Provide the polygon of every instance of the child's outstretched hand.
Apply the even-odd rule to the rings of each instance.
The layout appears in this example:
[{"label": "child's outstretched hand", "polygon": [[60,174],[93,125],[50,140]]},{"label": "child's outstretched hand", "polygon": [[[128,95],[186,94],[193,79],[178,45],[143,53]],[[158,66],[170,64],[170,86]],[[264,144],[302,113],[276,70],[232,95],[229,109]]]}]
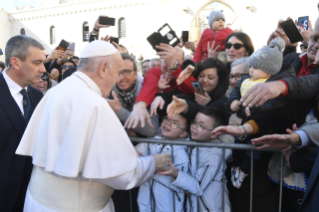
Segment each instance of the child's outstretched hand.
[{"label": "child's outstretched hand", "polygon": [[176,169],[174,165],[173,165],[171,161],[169,163],[170,169],[166,171],[158,171],[159,174],[167,176],[171,176],[177,178],[179,173],[178,169]]},{"label": "child's outstretched hand", "polygon": [[230,107],[233,112],[237,112],[240,108],[241,102],[239,100],[235,100],[231,103]]},{"label": "child's outstretched hand", "polygon": [[249,117],[251,114],[250,109],[251,108],[247,107],[245,109],[246,116]]}]

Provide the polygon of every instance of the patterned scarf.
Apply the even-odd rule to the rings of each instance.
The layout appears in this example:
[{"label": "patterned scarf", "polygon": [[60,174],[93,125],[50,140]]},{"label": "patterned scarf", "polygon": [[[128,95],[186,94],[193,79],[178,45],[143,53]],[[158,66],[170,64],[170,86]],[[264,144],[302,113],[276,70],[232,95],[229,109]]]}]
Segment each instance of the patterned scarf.
[{"label": "patterned scarf", "polygon": [[117,90],[116,93],[118,93],[120,101],[121,101],[123,107],[130,110],[132,108],[135,98],[134,100],[134,96],[138,86],[138,81],[136,80],[133,85],[129,90],[130,91],[122,91],[117,87],[119,86],[115,86],[116,90]]}]

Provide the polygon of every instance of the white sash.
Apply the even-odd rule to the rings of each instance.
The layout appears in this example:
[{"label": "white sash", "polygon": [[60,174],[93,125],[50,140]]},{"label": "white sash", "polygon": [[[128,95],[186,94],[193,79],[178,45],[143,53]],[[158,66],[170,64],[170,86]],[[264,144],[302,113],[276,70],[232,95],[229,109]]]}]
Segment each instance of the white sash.
[{"label": "white sash", "polygon": [[53,173],[48,172],[44,171],[44,169],[37,166],[34,166],[30,182],[29,187],[30,192],[35,201],[44,206],[53,209],[57,211],[66,212],[82,211],[83,212],[96,212],[102,210],[107,204],[114,190],[114,189],[103,184],[98,182],[90,181],[81,177],[81,172],[77,178],[71,178],[61,177]]}]

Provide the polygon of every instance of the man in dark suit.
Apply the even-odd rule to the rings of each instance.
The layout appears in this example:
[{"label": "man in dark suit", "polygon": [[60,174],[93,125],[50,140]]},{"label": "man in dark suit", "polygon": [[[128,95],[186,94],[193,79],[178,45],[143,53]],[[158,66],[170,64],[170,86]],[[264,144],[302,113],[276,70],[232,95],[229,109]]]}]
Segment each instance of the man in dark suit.
[{"label": "man in dark suit", "polygon": [[28,86],[38,82],[45,71],[43,63],[45,59],[44,46],[29,36],[20,35],[11,38],[8,42],[5,50],[6,68],[0,76],[0,171],[0,212],[22,212],[24,204],[26,192],[32,171],[32,158],[14,154],[17,148],[31,116],[35,108],[43,96],[40,91],[30,86]]}]

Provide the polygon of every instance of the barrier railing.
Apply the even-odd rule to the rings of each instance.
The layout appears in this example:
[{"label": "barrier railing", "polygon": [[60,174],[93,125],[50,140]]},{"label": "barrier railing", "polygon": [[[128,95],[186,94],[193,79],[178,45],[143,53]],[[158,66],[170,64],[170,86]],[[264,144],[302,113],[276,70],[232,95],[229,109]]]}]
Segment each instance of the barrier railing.
[{"label": "barrier railing", "polygon": [[[225,143],[203,142],[198,142],[183,140],[166,140],[150,138],[142,138],[132,137],[130,138],[133,143],[150,143],[168,145],[178,145],[196,147],[212,147],[223,148],[222,155],[224,159],[225,157],[225,149],[249,150],[251,151],[251,161],[250,184],[250,212],[254,211],[253,210],[253,169],[254,171],[253,163],[253,159],[254,151],[261,151],[280,152],[280,150],[278,149],[270,149],[258,150],[256,146],[247,144]],[[281,163],[280,168],[281,172],[280,177],[280,183],[279,204],[279,210],[277,211],[281,212],[282,200],[282,195],[283,173],[283,154],[281,157]],[[224,161],[223,166],[223,170],[224,174],[226,169],[225,165],[226,163]],[[223,177],[223,185],[226,185],[225,184],[225,175]],[[223,206],[224,206],[224,196],[225,195],[222,195],[223,200],[222,201]],[[224,194],[224,192],[225,186],[223,186],[223,194]],[[133,212],[132,207],[131,208],[131,212]],[[224,211],[224,207],[221,208],[223,208]]]}]

